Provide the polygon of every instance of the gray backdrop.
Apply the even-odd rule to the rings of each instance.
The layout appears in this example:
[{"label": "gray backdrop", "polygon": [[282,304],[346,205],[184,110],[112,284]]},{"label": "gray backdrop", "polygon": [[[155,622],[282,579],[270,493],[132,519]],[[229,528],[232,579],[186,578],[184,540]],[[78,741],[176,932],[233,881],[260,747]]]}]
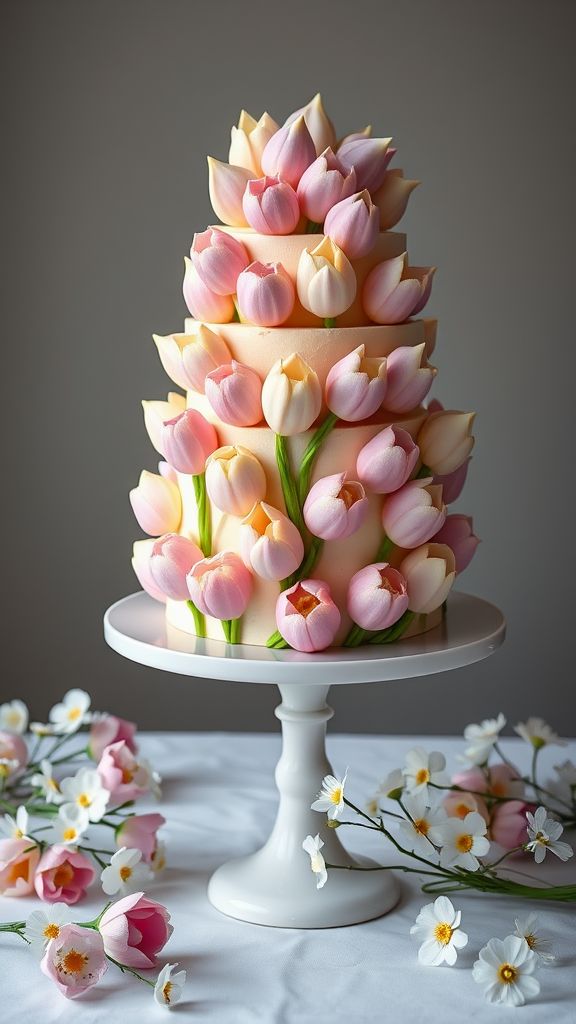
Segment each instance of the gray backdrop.
[{"label": "gray backdrop", "polygon": [[229,131],[242,105],[257,116],[265,106],[279,121],[320,89],[341,133],[373,123],[377,134],[394,135],[406,174],[423,180],[402,225],[408,232],[412,262],[439,265],[428,313],[440,317],[437,395],[449,404],[477,410],[477,445],[461,510],[472,512],[483,542],[461,585],[503,607],[510,622],[504,650],[485,663],[425,680],[332,691],[339,730],[449,732],[502,709],[513,720],[539,712],[565,732],[576,731],[572,664],[573,610],[574,180],[574,3],[545,0],[380,2],[192,2],[188,0],[3,0],[2,9],[3,196],[7,213],[2,241],[6,303],[2,320],[2,590],[4,594],[1,698],[22,695],[40,716],[72,684],[90,689],[96,706],[136,718],[143,727],[269,730],[277,694],[270,688],[189,680],[136,666],[105,648],[100,621],[106,605],[136,588],[130,565],[131,542],[140,535],[126,498],[142,467],[153,469],[156,461],[143,427],[139,399],[161,397],[168,385],[150,335],[183,329],[182,260],[194,233],[213,219],[208,201],[206,153],[226,159]]}]

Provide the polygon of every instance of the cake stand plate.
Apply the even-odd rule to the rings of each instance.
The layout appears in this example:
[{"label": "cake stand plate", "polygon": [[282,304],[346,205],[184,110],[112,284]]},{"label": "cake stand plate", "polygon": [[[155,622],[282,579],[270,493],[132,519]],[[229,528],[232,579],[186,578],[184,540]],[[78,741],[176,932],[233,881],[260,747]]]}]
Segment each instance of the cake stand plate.
[{"label": "cake stand plate", "polygon": [[309,809],[324,776],[332,771],[325,752],[326,722],[334,715],[326,700],[330,685],[378,682],[425,676],[471,664],[492,654],[504,640],[505,622],[500,610],[482,599],[456,592],[448,598],[448,613],[442,624],[426,633],[385,647],[334,648],[312,655],[248,645],[232,646],[216,640],[202,640],[171,627],[166,621],[164,607],[141,591],[117,602],[104,615],[105,640],[117,653],[147,666],[191,676],[242,682],[277,684],[283,700],[275,712],[282,725],[283,745],[275,776],[280,798],[276,821],[269,839],[258,852],[229,862],[218,868],[209,881],[208,896],[215,908],[232,917],[254,923],[279,927],[314,928],[350,925],[381,916],[396,904],[401,889],[390,872],[334,871],[324,889],[317,893],[308,855],[301,849],[304,837],[319,832],[325,844],[322,853],[329,864],[370,866],[371,862],[353,858],[343,847],[336,831],[325,826],[325,817]]}]

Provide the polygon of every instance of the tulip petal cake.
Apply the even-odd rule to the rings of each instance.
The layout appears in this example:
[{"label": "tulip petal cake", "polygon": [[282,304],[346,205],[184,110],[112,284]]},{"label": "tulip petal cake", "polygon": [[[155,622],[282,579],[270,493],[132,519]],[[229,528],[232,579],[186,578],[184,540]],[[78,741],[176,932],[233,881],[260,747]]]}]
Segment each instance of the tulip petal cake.
[{"label": "tulip petal cake", "polygon": [[163,401],[144,401],[144,420],[152,445],[162,457],[157,474],[144,471],[129,497],[138,523],[149,538],[134,543],[133,567],[141,584],[152,597],[165,603],[169,625],[200,637],[314,653],[333,645],[387,644],[437,626],[455,576],[468,566],[478,542],[469,516],[446,511],[463,489],[473,442],[473,413],[446,410],[436,399],[424,405],[437,371],[428,362],[435,345],[436,321],[421,315],[430,297],[434,268],[410,265],[404,233],[393,231],[418,183],[390,164],[395,154],[390,138],[373,138],[369,128],[338,140],[319,95],[279,126],[267,112],[258,121],[243,111],[232,132],[228,163],[208,157],[210,198],[218,223],[195,235],[185,265],[183,292],[190,314],[181,333],[153,337],[165,372],[179,389]]}]

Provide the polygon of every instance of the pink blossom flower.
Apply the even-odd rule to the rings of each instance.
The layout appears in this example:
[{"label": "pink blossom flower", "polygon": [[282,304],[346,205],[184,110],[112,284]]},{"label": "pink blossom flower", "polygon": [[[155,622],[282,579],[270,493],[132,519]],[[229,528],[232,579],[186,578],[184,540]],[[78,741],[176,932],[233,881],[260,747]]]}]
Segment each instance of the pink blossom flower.
[{"label": "pink blossom flower", "polygon": [[408,609],[419,614],[428,614],[440,607],[446,599],[454,581],[455,575],[455,562],[453,552],[445,545],[427,543],[409,552],[398,568],[407,581],[409,600]]},{"label": "pink blossom flower", "polygon": [[326,381],[326,402],[330,410],[340,418],[349,422],[356,422],[370,417],[380,408],[386,394],[386,357],[365,357],[365,345],[360,345],[352,352],[335,363],[328,373]]},{"label": "pink blossom flower", "polygon": [[360,134],[355,137],[350,136],[342,141],[337,151],[338,158],[345,168],[349,170],[354,167],[356,174],[358,189],[365,189],[372,193],[376,192],[383,183],[387,167],[396,150],[390,148],[391,138],[368,138]]},{"label": "pink blossom flower", "polygon": [[448,816],[463,819],[470,813],[474,811],[478,812],[484,819],[488,823],[490,819],[490,813],[484,800],[481,796],[475,795],[469,793],[451,792],[443,799],[443,806]]},{"label": "pink blossom flower", "polygon": [[229,233],[209,226],[204,232],[195,233],[190,253],[192,262],[205,286],[218,295],[231,295],[235,293],[238,274],[249,264],[249,258],[244,245]]},{"label": "pink blossom flower", "polygon": [[403,322],[423,308],[429,296],[435,268],[417,268],[408,266],[406,253],[384,261],[374,267],[366,279],[362,295],[364,310],[371,319],[377,323],[391,325]]},{"label": "pink blossom flower", "polygon": [[205,381],[205,394],[213,410],[223,422],[237,426],[253,426],[262,419],[261,393],[262,384],[257,372],[233,359],[230,364],[225,364],[209,374]]},{"label": "pink blossom flower", "polygon": [[322,478],[313,485],[306,499],[303,509],[304,520],[311,533],[325,540],[344,539],[356,531],[364,522],[368,509],[368,501],[362,484],[356,481],[346,479],[348,473],[344,472]]},{"label": "pink blossom flower", "polygon": [[231,321],[234,315],[234,303],[231,295],[219,295],[206,286],[194,264],[189,258],[185,256],[185,274],[183,284],[183,295],[190,314],[198,320],[216,323],[223,323]]},{"label": "pink blossom flower", "polygon": [[390,411],[398,413],[407,412],[419,406],[430,390],[437,371],[434,367],[423,365],[425,346],[425,342],[417,346],[401,346],[391,352],[387,358],[387,381],[386,408]]},{"label": "pink blossom flower", "polygon": [[306,124],[305,118],[302,114],[294,122],[281,128],[270,138],[263,151],[261,159],[262,170],[267,175],[280,177],[296,189],[304,172],[316,158],[316,148]]},{"label": "pink blossom flower", "polygon": [[158,954],[166,944],[173,930],[170,920],[170,915],[163,905],[146,897],[143,892],[136,892],[123,898],[112,904],[105,912],[100,921],[99,928],[103,940],[105,952],[123,965],[137,969],[145,969],[155,966]]},{"label": "pink blossom flower", "polygon": [[115,838],[117,847],[141,850],[143,860],[147,863],[152,863],[158,845],[157,834],[159,828],[164,825],[166,820],[161,814],[154,813],[139,815],[131,815],[123,820],[116,830]]},{"label": "pink blossom flower", "polygon": [[181,495],[178,487],[175,482],[165,476],[142,471],[137,488],[132,489],[129,494],[130,502],[138,523],[144,532],[157,536],[170,532],[177,532],[181,521],[182,509]]},{"label": "pink blossom flower", "polygon": [[175,334],[165,336],[153,335],[163,367],[170,378],[183,389],[190,389],[204,394],[204,383],[207,375],[224,363],[231,362],[231,354],[224,339],[201,323],[195,323],[189,333]]},{"label": "pink blossom flower", "polygon": [[259,460],[248,449],[241,445],[229,446],[218,448],[208,459],[206,465],[206,489],[211,502],[222,511],[235,516],[246,516],[257,501],[262,500],[265,496],[267,484],[265,472]]},{"label": "pink blossom flower", "polygon": [[148,769],[137,761],[125,740],[119,740],[105,747],[97,767],[104,788],[110,792],[110,800],[117,804],[133,800],[150,790],[150,775]]},{"label": "pink blossom flower", "polygon": [[526,812],[533,813],[537,805],[519,800],[510,800],[497,805],[494,810],[490,826],[490,834],[492,839],[505,849],[510,850],[516,848],[527,841],[527,825]]},{"label": "pink blossom flower", "polygon": [[44,974],[53,980],[60,991],[67,998],[76,998],[100,981],[108,967],[102,937],[97,931],[74,924],[64,924],[60,928],[58,937],[50,940],[40,966]]},{"label": "pink blossom flower", "polygon": [[382,184],[373,196],[373,200],[379,211],[381,231],[387,231],[394,227],[401,219],[406,209],[411,193],[421,183],[416,180],[405,179],[401,169],[387,169]]},{"label": "pink blossom flower", "polygon": [[28,761],[28,752],[26,744],[23,738],[20,734],[6,730],[0,730],[0,759],[4,759],[10,761],[16,761],[18,765],[18,769],[25,767]]},{"label": "pink blossom flower", "polygon": [[387,628],[399,620],[408,607],[408,596],[406,582],[401,573],[385,562],[379,562],[367,566],[357,572],[351,579],[348,587],[347,600],[348,612],[352,620],[364,629],[378,631]]},{"label": "pink blossom flower", "polygon": [[262,501],[257,503],[240,524],[240,551],[245,564],[262,578],[272,580],[283,580],[298,568],[304,555],[304,546],[300,533],[292,521],[278,509]]},{"label": "pink blossom flower", "polygon": [[398,490],[408,481],[419,459],[419,449],[408,432],[397,426],[388,426],[369,441],[361,450],[358,456],[356,465],[358,477],[367,488],[375,493],[387,494]]},{"label": "pink blossom flower", "polygon": [[6,896],[25,896],[34,891],[34,873],[40,857],[39,847],[28,837],[0,839],[0,894]]},{"label": "pink blossom flower", "polygon": [[280,263],[272,263],[264,264],[256,260],[241,273],[238,279],[238,306],[243,318],[261,326],[274,326],[284,323],[292,312],[295,301],[295,290],[293,282]]},{"label": "pink blossom flower", "polygon": [[348,172],[328,146],[307,169],[302,176],[298,185],[297,194],[301,210],[312,221],[322,225],[330,209],[356,191],[356,174],[353,167]]},{"label": "pink blossom flower", "polygon": [[436,475],[447,475],[458,469],[469,456],[474,444],[474,437],[470,434],[476,413],[472,413],[450,410],[438,410],[430,413],[422,425],[417,438],[423,462]]},{"label": "pink blossom flower", "polygon": [[137,745],[134,738],[137,728],[136,724],[111,714],[106,714],[97,718],[91,723],[88,744],[89,752],[93,760],[98,761],[101,757],[105,747],[113,743],[121,740],[125,741],[126,745],[133,753],[137,753]]},{"label": "pink blossom flower", "polygon": [[329,210],[324,223],[324,232],[339,245],[349,259],[359,259],[367,254],[374,248],[379,232],[379,216],[378,211],[371,200],[370,193],[365,189],[341,200]]},{"label": "pink blossom flower", "polygon": [[322,153],[327,147],[334,146],[336,142],[336,137],[334,127],[323,106],[321,95],[317,93],[307,104],[290,114],[284,123],[284,127],[290,126],[302,115],[313,140],[317,153]]},{"label": "pink blossom flower", "polygon": [[248,223],[254,230],[263,234],[274,235],[291,234],[300,220],[300,208],[295,190],[288,182],[276,177],[265,176],[254,180],[250,180],[247,184],[243,199],[243,208]]},{"label": "pink blossom flower", "polygon": [[69,905],[77,903],[85,894],[88,887],[96,876],[92,864],[84,854],[72,848],[57,844],[46,848],[36,868],[34,883],[37,895],[43,900],[50,903],[63,902]]},{"label": "pink blossom flower", "polygon": [[186,578],[195,563],[203,558],[203,554],[199,547],[192,541],[185,537],[177,534],[166,534],[155,542],[152,549],[150,560],[150,573],[156,585],[168,598],[178,601],[183,601],[189,598]]},{"label": "pink blossom flower", "polygon": [[434,542],[447,544],[454,552],[456,564],[456,572],[459,573],[465,570],[470,563],[480,541],[473,531],[473,521],[471,517],[459,514],[450,514],[446,518],[443,526],[433,537]]},{"label": "pink blossom flower", "polygon": [[392,542],[402,548],[415,548],[427,542],[442,526],[446,518],[446,507],[443,503],[441,488],[431,482],[432,477],[409,481],[397,491],[387,497],[382,510],[382,521],[385,532]]},{"label": "pink blossom flower", "polygon": [[218,438],[214,426],[205,419],[199,411],[188,409],[177,416],[164,422],[161,435],[162,451],[169,464],[180,473],[197,475],[204,471],[206,459],[218,446]]},{"label": "pink blossom flower", "polygon": [[276,621],[278,630],[287,643],[296,650],[308,653],[325,649],[332,644],[341,620],[340,613],[331,596],[329,587],[324,581],[308,579],[303,580],[281,593],[276,603]]},{"label": "pink blossom flower", "polygon": [[218,554],[198,561],[187,576],[189,594],[194,604],[203,614],[224,620],[236,619],[244,614],[252,593],[252,576],[238,555],[231,551],[223,551]]},{"label": "pink blossom flower", "polygon": [[219,161],[209,155],[208,159],[209,175],[209,193],[212,206],[216,214],[224,224],[239,227],[247,226],[242,206],[242,199],[248,180],[253,177],[253,171],[241,166]]},{"label": "pink blossom flower", "polygon": [[[163,603],[166,603],[166,597],[156,585],[150,573],[150,559],[155,540],[153,539],[139,540],[133,544],[133,548],[132,567],[141,586],[152,598]],[[113,741],[113,740],[105,742],[104,746]],[[98,760],[100,754],[93,759]]]}]

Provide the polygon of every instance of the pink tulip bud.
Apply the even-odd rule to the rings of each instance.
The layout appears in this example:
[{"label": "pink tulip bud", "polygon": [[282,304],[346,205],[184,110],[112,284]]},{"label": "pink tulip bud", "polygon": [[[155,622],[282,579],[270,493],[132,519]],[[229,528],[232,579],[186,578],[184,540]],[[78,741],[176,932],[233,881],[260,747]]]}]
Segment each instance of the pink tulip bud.
[{"label": "pink tulip bud", "polygon": [[269,114],[265,112],[258,121],[243,109],[239,118],[238,125],[231,128],[231,143],[229,153],[229,163],[248,170],[252,173],[252,177],[260,177],[262,173],[261,162],[261,156],[266,144],[275,132],[279,131],[279,126]]},{"label": "pink tulip bud", "polygon": [[386,409],[395,413],[407,412],[417,407],[423,400],[429,391],[437,371],[434,367],[423,365],[425,342],[417,346],[401,346],[393,350],[387,357],[387,378]]},{"label": "pink tulip bud", "polygon": [[190,389],[203,394],[205,377],[221,365],[231,360],[231,354],[225,341],[217,334],[201,323],[196,323],[193,333],[163,336],[153,335],[164,370],[173,381],[185,390]]},{"label": "pink tulip bud", "polygon": [[324,110],[320,93],[317,93],[308,104],[294,112],[285,120],[284,127],[289,127],[302,115],[315,146],[316,153],[322,153],[326,148],[335,146],[336,138],[333,125]]},{"label": "pink tulip bud", "polygon": [[[101,759],[105,747],[113,743],[123,740],[131,751],[136,754],[138,749],[135,737],[137,727],[135,723],[118,717],[114,715],[106,713],[94,719],[90,725],[88,747],[90,757],[97,762]],[[151,540],[140,543],[153,546],[156,541]],[[127,846],[130,844],[122,844]]]},{"label": "pink tulip bud", "polygon": [[37,895],[44,901],[50,903],[62,903],[73,905],[85,896],[88,887],[94,879],[95,875],[94,867],[88,857],[78,850],[62,845],[47,846],[36,868],[34,883]]},{"label": "pink tulip bud", "polygon": [[407,253],[387,260],[375,266],[366,279],[362,297],[364,309],[368,316],[377,323],[390,325],[402,322],[422,309],[430,294],[432,278],[436,268],[410,268],[407,263]]},{"label": "pink tulip bud", "polygon": [[204,471],[206,459],[218,447],[218,438],[214,426],[205,419],[202,414],[192,409],[188,409],[184,412],[163,424],[161,441],[163,445],[163,453],[169,464],[175,468],[178,472],[197,475]]},{"label": "pink tulip bud", "polygon": [[391,138],[369,138],[363,136],[343,141],[338,148],[337,155],[343,166],[349,170],[354,167],[356,174],[358,188],[367,190],[371,193],[375,193],[380,187],[384,180],[386,169],[396,150],[389,150]]},{"label": "pink tulip bud", "polygon": [[302,176],[298,185],[297,194],[300,207],[305,216],[314,222],[321,224],[332,207],[355,192],[356,188],[356,176],[354,167],[348,172],[328,146],[307,169]]},{"label": "pink tulip bud", "polygon": [[516,766],[504,764],[496,764],[488,767],[487,775],[481,767],[475,766],[455,774],[452,779],[453,784],[465,790],[478,791],[490,796],[520,798],[524,796],[524,783]]},{"label": "pink tulip bud", "polygon": [[179,489],[176,484],[162,476],[143,471],[140,476],[138,486],[130,491],[130,501],[137,520],[142,530],[152,536],[159,536],[165,533],[177,533],[180,524],[182,513],[182,503]]},{"label": "pink tulip bud", "polygon": [[326,217],[324,225],[324,231],[344,252],[349,259],[358,259],[368,254],[373,248],[376,243],[379,231],[378,210],[371,201],[370,194],[367,189],[343,199],[330,209]]},{"label": "pink tulip bud", "polygon": [[263,152],[261,161],[263,172],[267,175],[280,177],[296,189],[300,179],[307,168],[316,158],[316,148],[306,125],[305,118],[301,115],[292,124],[282,127],[271,137]]},{"label": "pink tulip bud", "polygon": [[303,509],[305,523],[312,534],[325,540],[343,539],[354,533],[364,523],[368,510],[368,501],[362,484],[354,480],[346,481],[347,473],[343,472],[322,478],[313,485],[306,499]]},{"label": "pink tulip bud", "polygon": [[248,182],[243,198],[243,208],[248,223],[254,230],[264,234],[273,235],[289,234],[293,232],[300,218],[300,209],[296,193],[291,185],[277,177],[267,176]]},{"label": "pink tulip bud", "polygon": [[359,478],[366,487],[375,493],[388,494],[398,490],[408,481],[419,459],[419,449],[408,432],[396,426],[388,426],[369,441],[361,450],[358,456],[356,467]]},{"label": "pink tulip bud", "polygon": [[150,559],[150,573],[156,585],[168,598],[178,601],[183,601],[188,599],[187,575],[195,564],[203,558],[203,553],[191,540],[177,534],[167,534],[154,542]]},{"label": "pink tulip bud", "polygon": [[408,595],[405,578],[385,561],[366,566],[355,574],[350,580],[347,595],[348,612],[352,620],[364,629],[376,631],[382,630],[394,624],[408,608]]},{"label": "pink tulip bud", "polygon": [[335,318],[348,309],[354,300],[356,293],[356,277],[353,267],[340,247],[326,236],[315,248],[303,250],[300,256],[297,271],[297,290],[300,301],[304,308],[322,318]]},{"label": "pink tulip bud", "polygon": [[319,415],[322,402],[322,392],[317,374],[297,353],[293,353],[286,359],[280,359],[271,368],[264,382],[262,390],[262,405],[265,418],[272,430],[281,435],[288,436],[300,433],[308,429]]},{"label": "pink tulip bud", "polygon": [[403,560],[399,567],[399,571],[406,578],[409,598],[408,609],[419,614],[428,614],[440,607],[447,597],[455,578],[455,560],[451,549],[445,545],[427,543],[410,552]]},{"label": "pink tulip bud", "polygon": [[227,232],[209,227],[203,232],[194,234],[190,255],[192,262],[204,285],[212,292],[220,296],[228,296],[236,293],[236,283],[238,276],[250,261],[244,245]]},{"label": "pink tulip bud", "polygon": [[442,410],[430,414],[419,431],[417,439],[423,463],[431,469],[434,474],[447,475],[459,468],[469,455],[474,445],[474,438],[470,433],[476,413]]},{"label": "pink tulip bud", "polygon": [[242,200],[247,183],[253,176],[253,172],[243,167],[219,161],[208,156],[209,176],[209,193],[212,206],[216,214],[224,224],[237,227],[247,227],[247,222],[243,211]]},{"label": "pink tulip bud", "polygon": [[526,812],[533,813],[537,806],[523,801],[512,800],[496,805],[493,814],[490,827],[490,836],[492,840],[505,849],[510,850],[523,845],[527,840],[527,825]]},{"label": "pink tulip bud", "polygon": [[190,259],[185,256],[185,274],[183,284],[183,293],[186,304],[192,316],[199,320],[216,323],[223,323],[230,322],[234,315],[234,303],[231,295],[219,295],[212,291],[205,285],[196,268]]},{"label": "pink tulip bud", "polygon": [[0,895],[6,896],[19,897],[31,894],[34,889],[34,875],[40,856],[40,848],[29,837],[15,838],[0,838]]},{"label": "pink tulip bud", "polygon": [[100,919],[99,928],[106,954],[122,964],[137,970],[148,969],[156,965],[158,956],[172,934],[173,927],[170,923],[170,915],[163,905],[146,897],[143,892],[137,892],[120,899],[110,905],[105,911]]},{"label": "pink tulip bud", "polygon": [[443,499],[447,505],[454,503],[458,498],[462,491],[466,481],[469,464],[472,458],[468,457],[458,468],[451,473],[445,475],[437,474],[434,475],[434,482],[443,486]]},{"label": "pink tulip bud", "polygon": [[148,864],[153,863],[155,854],[158,847],[157,832],[167,821],[161,814],[155,813],[147,814],[133,814],[127,817],[116,827],[115,838],[117,847],[122,847],[141,850],[143,857],[143,861]]},{"label": "pink tulip bud", "polygon": [[221,447],[208,458],[206,465],[206,486],[209,498],[216,507],[226,513],[236,516],[246,516],[255,504],[265,498],[266,488],[266,476],[258,459],[247,449],[241,445]]},{"label": "pink tulip bud", "polygon": [[448,545],[454,553],[457,573],[464,571],[470,563],[480,541],[473,531],[473,521],[471,517],[460,514],[452,514],[447,516],[444,525],[433,537],[434,542]]},{"label": "pink tulip bud", "polygon": [[195,564],[187,578],[189,594],[194,604],[203,614],[224,620],[236,619],[244,614],[252,593],[252,576],[238,555],[231,551],[224,551],[211,557],[202,559]]},{"label": "pink tulip bud", "polygon": [[150,570],[150,559],[155,542],[154,538],[135,542],[133,548],[132,567],[142,588],[153,598],[161,602],[165,603],[166,599],[166,595],[158,588],[151,575]]},{"label": "pink tulip bud", "polygon": [[260,500],[240,524],[240,551],[245,564],[261,577],[270,580],[279,580],[284,579],[297,569],[302,561],[304,554],[303,541],[297,528],[281,511]]},{"label": "pink tulip bud", "polygon": [[372,416],[381,406],[386,393],[386,357],[365,357],[365,345],[360,345],[352,352],[335,363],[329,372],[326,381],[326,402],[330,410],[341,419],[351,422],[356,422]]},{"label": "pink tulip bud", "polygon": [[205,382],[205,394],[213,410],[223,422],[237,426],[252,426],[262,419],[261,395],[262,385],[259,377],[252,369],[232,359],[231,363],[223,365],[208,375]]},{"label": "pink tulip bud", "polygon": [[170,392],[167,397],[167,401],[142,401],[145,426],[152,444],[158,453],[163,455],[163,448],[162,433],[164,422],[173,418],[185,411],[186,407],[186,400],[184,396],[178,393]]},{"label": "pink tulip bud", "polygon": [[442,526],[446,518],[446,506],[442,503],[442,489],[432,483],[432,478],[411,480],[398,490],[386,498],[382,512],[382,521],[385,532],[392,542],[401,548],[415,548],[427,542]]},{"label": "pink tulip bud", "polygon": [[379,211],[380,230],[387,231],[394,227],[401,219],[406,209],[411,193],[421,183],[416,180],[405,179],[401,169],[388,169],[385,173],[383,183],[373,196],[373,200]]},{"label": "pink tulip bud", "polygon": [[341,619],[340,613],[331,596],[329,585],[320,580],[306,579],[298,583],[281,593],[276,603],[276,621],[279,632],[289,645],[296,650],[308,653],[322,650],[331,645],[340,625]]},{"label": "pink tulip bud", "polygon": [[256,260],[239,275],[237,286],[238,292],[237,296],[238,306],[243,318],[261,326],[276,326],[285,322],[292,312],[295,301],[295,293],[294,284],[280,262],[264,264]]}]

